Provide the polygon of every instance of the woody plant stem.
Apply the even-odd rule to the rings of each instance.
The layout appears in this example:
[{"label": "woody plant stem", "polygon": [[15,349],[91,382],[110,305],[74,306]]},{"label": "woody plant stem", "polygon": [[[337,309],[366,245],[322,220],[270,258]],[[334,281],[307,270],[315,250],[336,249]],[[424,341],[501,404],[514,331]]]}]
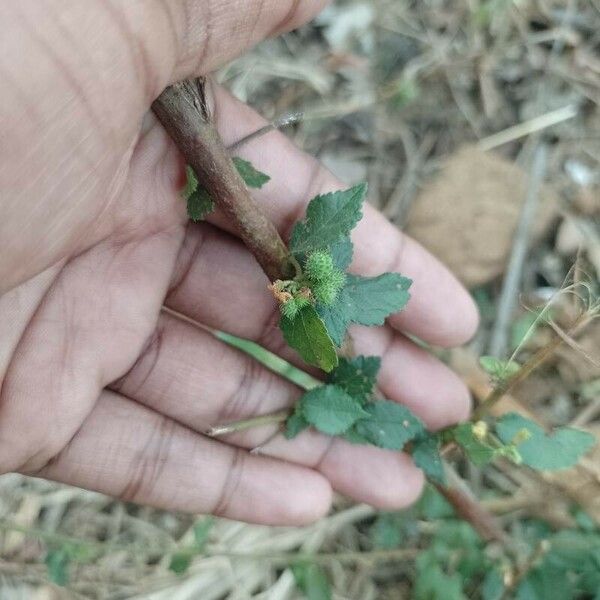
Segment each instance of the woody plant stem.
[{"label": "woody plant stem", "polygon": [[[153,111],[218,207],[234,225],[243,241],[271,281],[290,278],[294,273],[294,266],[289,252],[275,227],[252,198],[245,184],[237,172],[230,155],[222,141],[211,119],[206,93],[206,82],[203,77],[174,84],[165,89],[152,106]],[[505,537],[501,529],[496,525],[494,517],[473,499],[460,490],[439,486],[447,499],[453,504],[459,514],[468,520],[485,540],[494,539],[504,541]],[[283,421],[288,413],[282,412],[261,417],[238,423],[235,429],[242,429],[252,426]],[[222,435],[229,432],[228,426],[214,428],[211,435]]]},{"label": "woody plant stem", "polygon": [[237,170],[212,121],[206,93],[206,82],[203,77],[174,84],[165,89],[152,106],[154,112],[179,149],[186,161],[192,168],[219,208],[227,217],[237,230],[244,243],[257,260],[271,281],[290,278],[294,273],[293,265],[287,248],[276,229],[259,205],[255,203]]}]

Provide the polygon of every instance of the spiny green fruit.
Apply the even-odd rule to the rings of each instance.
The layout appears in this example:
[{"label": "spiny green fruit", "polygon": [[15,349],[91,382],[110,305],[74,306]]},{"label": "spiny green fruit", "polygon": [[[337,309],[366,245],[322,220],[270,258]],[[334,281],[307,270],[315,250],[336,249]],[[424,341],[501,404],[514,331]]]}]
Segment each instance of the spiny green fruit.
[{"label": "spiny green fruit", "polygon": [[344,272],[337,270],[333,270],[328,279],[323,281],[319,281],[314,284],[312,288],[313,293],[317,301],[325,305],[330,305],[334,303],[340,291],[344,285],[346,278]]},{"label": "spiny green fruit", "polygon": [[308,299],[302,296],[297,296],[291,298],[279,306],[282,315],[288,319],[292,320],[296,317],[298,313],[302,308],[311,303]]},{"label": "spiny green fruit", "polygon": [[346,281],[346,275],[343,271],[335,269],[330,276],[329,281],[336,287],[338,291],[345,285]]},{"label": "spiny green fruit", "polygon": [[327,280],[335,269],[332,256],[329,251],[314,251],[308,255],[305,265],[305,274],[312,282],[319,282]]}]

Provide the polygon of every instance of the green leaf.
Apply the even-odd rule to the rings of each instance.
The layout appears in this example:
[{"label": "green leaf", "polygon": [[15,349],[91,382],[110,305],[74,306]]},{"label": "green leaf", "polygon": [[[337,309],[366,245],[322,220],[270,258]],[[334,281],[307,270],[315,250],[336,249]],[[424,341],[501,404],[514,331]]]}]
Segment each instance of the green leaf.
[{"label": "green leaf", "polygon": [[[515,349],[529,341],[538,328],[538,323],[544,323],[540,318],[540,314],[535,312],[527,312],[514,321],[511,327],[510,337],[511,348]],[[543,312],[547,311],[547,308],[542,311]]]},{"label": "green leaf", "polygon": [[431,434],[419,438],[414,441],[412,453],[412,457],[417,467],[423,470],[426,476],[431,480],[441,484],[446,484],[445,473],[440,453],[440,441],[438,436]]},{"label": "green leaf", "polygon": [[304,594],[307,600],[331,600],[332,594],[329,582],[323,569],[315,563],[302,562],[292,565],[292,571],[297,586]]},{"label": "green leaf", "polygon": [[284,435],[288,439],[292,439],[294,438],[311,425],[306,421],[303,415],[298,409],[298,404],[294,413],[288,417],[286,421],[286,425]]},{"label": "green leaf", "polygon": [[174,554],[171,558],[168,569],[177,574],[181,574],[186,572],[191,564],[193,554],[188,551],[182,551]]},{"label": "green leaf", "polygon": [[84,543],[78,544],[70,543],[63,546],[64,551],[67,553],[70,560],[81,564],[89,564],[98,557],[99,551],[98,549]]},{"label": "green leaf", "polygon": [[[576,464],[582,456],[596,444],[596,439],[592,434],[576,429],[566,427],[558,428],[551,434],[547,434],[540,426],[516,413],[508,413],[496,422],[496,431],[499,437],[504,443],[509,444],[520,437],[527,437],[523,442],[517,444],[517,448],[522,458],[524,464],[539,470],[552,470],[568,468]],[[523,431],[528,432],[523,436]]]},{"label": "green leaf", "polygon": [[186,184],[184,188],[181,193],[184,200],[188,201],[187,200],[198,187],[198,181],[192,168],[188,164],[186,167]]},{"label": "green leaf", "polygon": [[482,595],[482,600],[502,600],[505,593],[505,588],[502,574],[496,569],[491,569],[486,575],[483,581],[481,589]]},{"label": "green leaf", "polygon": [[372,356],[367,357],[363,356],[359,356],[351,359],[340,357],[338,366],[329,374],[328,381],[341,387],[351,396],[365,403],[371,395],[375,386],[378,373],[381,365],[381,361],[380,357]]},{"label": "green leaf", "polygon": [[184,548],[172,555],[168,569],[177,574],[181,574],[187,571],[191,564],[193,557],[202,553],[208,540],[209,534],[213,526],[214,522],[210,516],[195,523],[193,527],[194,545],[190,547]]},{"label": "green leaf", "polygon": [[390,99],[392,106],[397,109],[401,109],[416,100],[419,96],[421,92],[417,81],[411,77],[403,77],[401,80],[396,82],[393,96]]},{"label": "green leaf", "polygon": [[518,588],[516,597],[520,600],[559,600],[577,598],[598,598],[598,593],[600,589],[600,537],[597,532],[589,533],[573,530],[563,530],[548,539],[548,532],[541,537],[549,542],[549,550],[528,574]]},{"label": "green leaf", "polygon": [[425,432],[424,424],[407,408],[394,402],[386,400],[381,400],[366,405],[365,409],[369,414],[369,418],[357,422],[356,427],[357,433],[363,436],[376,446],[389,449],[399,450],[403,448],[406,443]]},{"label": "green leaf", "polygon": [[444,519],[455,515],[454,510],[445,498],[438,492],[436,488],[430,485],[427,485],[423,494],[418,503],[417,507],[420,514],[424,519],[429,520]]},{"label": "green leaf", "polygon": [[503,380],[508,379],[515,375],[520,369],[520,365],[514,361],[504,361],[492,356],[482,356],[479,360],[481,366],[493,380]]},{"label": "green leaf", "polygon": [[183,198],[187,203],[187,210],[188,216],[192,221],[197,222],[203,220],[208,214],[214,210],[214,202],[205,188],[199,184],[193,169],[188,165],[186,168],[187,181],[182,193]]},{"label": "green leaf", "polygon": [[318,367],[326,372],[330,372],[338,363],[338,359],[334,345],[322,320],[313,306],[309,305],[302,308],[293,320],[287,318],[283,316],[280,321],[280,327],[287,343],[298,352],[305,362]]},{"label": "green leaf", "polygon": [[65,548],[61,548],[57,549],[53,549],[48,551],[45,557],[45,562],[48,572],[50,580],[57,585],[62,586],[68,585],[69,577],[68,569],[70,562],[70,556],[68,550]]},{"label": "green leaf", "polygon": [[516,592],[515,600],[573,600],[579,597],[576,593],[574,586],[570,579],[566,575],[564,571],[551,568],[538,568],[531,571],[523,581],[519,585]]},{"label": "green leaf", "polygon": [[196,190],[187,198],[187,212],[190,219],[195,222],[201,221],[210,213],[214,211],[215,207],[214,202],[205,188],[199,185]]},{"label": "green leaf", "polygon": [[446,574],[437,563],[438,562],[432,552],[428,551],[421,553],[416,560],[416,572],[417,574],[413,594],[414,600],[467,600],[462,589],[462,579],[459,573],[455,573],[451,575]]},{"label": "green leaf", "polygon": [[322,320],[330,337],[336,346],[341,347],[349,325],[351,321],[347,316],[340,302],[340,297],[344,292],[343,288],[336,301],[332,306],[317,305],[316,309],[318,314]]},{"label": "green leaf", "polygon": [[405,307],[410,297],[409,289],[413,281],[396,273],[385,273],[376,277],[364,277],[352,275],[348,275],[346,284],[340,295],[340,303],[346,302],[345,310],[352,322],[368,326],[382,325],[388,316],[399,311]]},{"label": "green leaf", "polygon": [[340,387],[333,385],[323,385],[305,393],[299,401],[299,406],[306,421],[322,432],[329,435],[338,435],[344,433],[358,420],[368,415],[359,402],[350,396]]},{"label": "green leaf", "polygon": [[291,252],[296,255],[333,246],[337,242],[346,237],[362,217],[361,207],[367,191],[367,183],[362,183],[349,189],[317,196],[311,200],[307,207],[305,220],[297,223],[294,228],[291,237],[289,247]]},{"label": "green leaf", "polygon": [[402,527],[404,520],[403,515],[398,513],[381,513],[376,519],[369,531],[369,534],[374,547],[378,549],[393,549],[399,547],[403,540],[403,532]]},{"label": "green leaf", "polygon": [[461,520],[454,519],[439,522],[428,550],[432,555],[432,562],[439,564],[447,563],[453,571],[461,575],[461,582],[466,583],[483,572],[487,567],[486,557],[482,552],[481,538],[467,522]]},{"label": "green leaf", "polygon": [[476,436],[474,432],[472,423],[462,423],[451,429],[449,433],[456,442],[462,447],[469,458],[474,464],[480,466],[488,463],[494,459],[496,455],[496,450]]},{"label": "green leaf", "polygon": [[345,237],[330,246],[329,249],[333,259],[334,264],[337,269],[344,271],[348,268],[352,261],[353,253],[353,244],[350,237]]},{"label": "green leaf", "polygon": [[331,337],[336,344],[341,347],[347,328],[351,322],[368,326],[382,325],[388,316],[399,311],[405,307],[410,297],[409,289],[413,281],[396,273],[385,273],[376,277],[364,277],[353,275],[347,275],[345,287],[339,292],[337,300],[332,306],[317,305],[317,310],[324,322]]},{"label": "green leaf", "polygon": [[193,528],[194,540],[195,549],[199,552],[203,551],[208,541],[209,535],[214,523],[213,519],[210,516],[201,520],[194,524]]},{"label": "green leaf", "polygon": [[552,564],[554,567],[582,574],[594,572],[600,576],[600,536],[597,531],[591,533],[574,530],[563,530],[552,537],[550,550],[545,557],[545,562]]},{"label": "green leaf", "polygon": [[250,162],[239,157],[233,157],[233,162],[239,174],[249,188],[261,189],[271,178],[266,174],[256,169]]},{"label": "green leaf", "polygon": [[359,445],[369,445],[370,441],[366,437],[362,435],[357,432],[355,427],[352,427],[341,436],[347,441],[352,444]]},{"label": "green leaf", "polygon": [[[187,210],[189,218],[195,222],[203,220],[209,213],[213,212],[215,207],[214,202],[207,190],[199,184],[194,172],[190,166],[186,166],[187,181],[182,193],[183,198],[187,201]],[[233,157],[233,162],[238,172],[248,187],[253,188],[261,188],[264,184],[270,180],[269,176],[257,170],[250,162],[238,157]]]}]

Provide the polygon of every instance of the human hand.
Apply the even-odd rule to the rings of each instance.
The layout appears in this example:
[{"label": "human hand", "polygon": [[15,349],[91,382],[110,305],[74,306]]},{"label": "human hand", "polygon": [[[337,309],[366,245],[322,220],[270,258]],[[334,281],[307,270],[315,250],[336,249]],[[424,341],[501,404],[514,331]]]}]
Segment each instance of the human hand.
[{"label": "human hand", "polygon": [[[270,524],[302,524],[328,511],[332,489],[381,508],[401,508],[419,495],[423,477],[405,454],[355,445],[309,432],[290,442],[277,437],[264,445],[261,456],[247,452],[271,437],[273,428],[255,429],[217,441],[201,435],[210,425],[278,410],[293,403],[301,391],[201,329],[160,311],[163,304],[195,321],[253,340],[297,363],[294,353],[286,348],[276,326],[278,312],[260,268],[218,213],[208,223],[188,224],[180,194],[184,170],[178,152],[148,110],[152,101],[172,81],[205,73],[267,36],[296,27],[316,13],[323,3],[317,0],[126,0],[24,0],[0,4],[0,132],[0,472],[17,471],[73,484],[144,504]],[[355,255],[352,270],[368,276],[395,269],[414,279],[411,303],[385,327],[351,330],[356,352],[383,356],[379,385],[387,397],[407,405],[434,429],[467,417],[470,397],[456,375],[402,335],[412,333],[434,344],[454,345],[471,337],[478,319],[469,296],[442,266],[414,242],[401,234],[376,211],[368,207],[353,236]],[[344,186],[276,131],[245,145],[240,153],[273,178],[256,197],[285,237],[312,196]],[[212,86],[214,117],[226,144],[264,125],[262,118],[220,88]]]}]

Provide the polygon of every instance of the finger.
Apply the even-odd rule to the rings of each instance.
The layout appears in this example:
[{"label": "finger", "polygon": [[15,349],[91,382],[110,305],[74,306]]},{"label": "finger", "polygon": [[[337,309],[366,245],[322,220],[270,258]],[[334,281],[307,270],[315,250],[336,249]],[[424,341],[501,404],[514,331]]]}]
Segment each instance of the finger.
[{"label": "finger", "polygon": [[[327,3],[327,0],[166,0],[162,2],[171,29],[168,33],[177,41],[177,59],[170,81],[175,81],[207,73],[238,56],[266,38],[279,35],[303,25],[319,13]],[[149,32],[148,43],[153,44],[158,55],[164,51],[155,36],[155,31]],[[124,10],[130,3],[126,0],[121,0]]]},{"label": "finger", "polygon": [[95,408],[71,441],[48,465],[34,475],[101,492],[124,500],[171,510],[180,510],[193,513],[209,513],[238,520],[269,525],[302,525],[316,520],[328,511],[331,500],[331,489],[325,478],[312,470],[266,457],[260,457],[199,435],[167,418],[113,393],[103,392]]},{"label": "finger", "polygon": [[[129,159],[140,132],[141,121],[153,101],[171,81],[207,72],[269,35],[300,25],[320,9],[323,0],[87,0],[48,0],[44,2],[0,2],[0,51],[2,140],[0,166],[0,188],[11,191],[2,198],[3,219],[0,223],[3,252],[0,258],[0,290],[7,290],[67,256],[79,253],[115,230],[114,210],[122,195],[128,198],[125,183]],[[34,196],[40,198],[34,208],[26,200]]]},{"label": "finger", "polygon": [[170,83],[191,77],[206,74],[243,53],[264,39],[292,30],[307,22],[325,6],[327,0],[162,0],[151,5],[123,0],[115,0],[104,8],[104,22],[111,29],[117,29],[120,33],[139,81],[148,93],[148,98],[153,99]]},{"label": "finger", "polygon": [[[217,231],[212,225],[189,226],[178,259],[171,292],[167,298],[168,306],[204,324],[254,341],[298,365],[302,365],[298,355],[286,345],[278,327],[279,309],[266,288],[267,281],[256,262],[239,241]],[[354,351],[358,354],[382,356],[381,385],[384,392],[391,399],[407,405],[423,418],[430,428],[436,429],[464,419],[470,409],[470,397],[465,385],[454,373],[433,356],[390,328],[370,328],[354,327],[352,331]]]},{"label": "finger", "polygon": [[[133,2],[129,0],[111,0],[82,3],[76,0],[57,0],[44,3],[1,3],[0,14],[6,39],[4,55],[23,64],[30,60],[23,48],[31,49],[38,55],[41,49],[61,79],[66,74],[71,77],[71,92],[88,91],[88,86],[100,83],[106,86],[105,91],[121,84],[123,90],[115,98],[130,100],[127,93],[134,85],[140,95],[151,101],[171,82],[207,73],[244,52],[264,39],[296,28],[310,20],[325,6],[327,0],[159,0],[152,2]],[[94,77],[83,77],[74,85],[81,74],[81,65],[86,63],[99,80],[94,82]]]},{"label": "finger", "polygon": [[[352,271],[365,275],[376,275],[388,271],[398,271],[412,279],[411,300],[404,311],[391,317],[389,322],[398,329],[416,335],[433,344],[447,346],[463,343],[472,336],[478,324],[477,311],[471,297],[451,273],[436,259],[413,240],[401,233],[374,208],[366,204],[363,217],[352,236],[355,248]],[[284,236],[288,235],[294,222],[303,217],[307,202],[315,195],[346,187],[313,158],[298,149],[280,132],[274,131],[244,146],[239,152],[272,177],[271,181],[260,191],[256,193],[256,198]],[[216,112],[215,118],[225,142],[230,143],[263,126],[266,122],[255,111],[235,99],[220,87],[214,87]],[[218,225],[231,231],[231,224],[223,219],[214,219]]]},{"label": "finger", "polygon": [[[165,314],[160,321],[159,330],[134,367],[117,385],[118,391],[198,431],[205,431],[212,426],[277,411],[292,405],[301,393],[296,387],[276,376],[247,355],[225,345],[208,333]],[[405,455],[356,445],[312,434],[290,442],[281,438],[262,449],[271,455],[319,469],[339,492],[381,508],[398,508],[412,501],[419,492],[421,476]],[[457,378],[442,365],[423,353],[422,364],[412,354],[413,350],[407,342],[406,357],[398,350],[392,358],[396,368],[384,357],[384,384],[390,370],[397,371],[398,365],[409,365],[401,370],[402,388],[388,387],[394,399],[403,398],[416,412],[436,426],[447,425],[466,413],[467,407],[458,405],[452,387]],[[276,430],[273,426],[252,429],[227,439],[233,443],[250,448],[262,445]],[[421,375],[420,369],[427,371],[422,383],[413,377]],[[428,392],[427,402],[419,402]]]}]

